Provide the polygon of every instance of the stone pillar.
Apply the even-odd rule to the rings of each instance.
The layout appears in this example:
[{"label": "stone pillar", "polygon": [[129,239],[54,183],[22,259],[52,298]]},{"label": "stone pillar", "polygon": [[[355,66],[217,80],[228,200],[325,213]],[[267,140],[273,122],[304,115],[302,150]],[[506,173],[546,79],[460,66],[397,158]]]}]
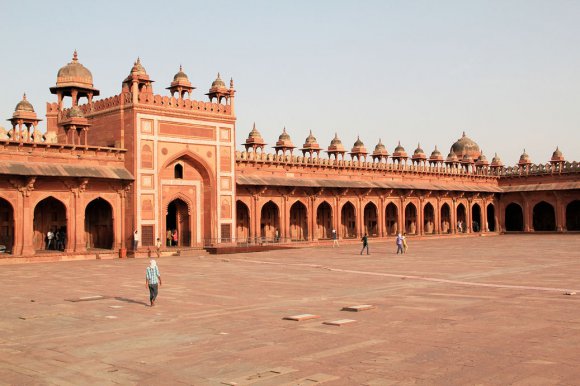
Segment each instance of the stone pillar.
[{"label": "stone pillar", "polygon": [[316,221],[315,209],[314,211],[315,206],[316,196],[312,196],[310,200],[310,207],[307,211],[307,218],[308,236],[308,240],[313,241],[314,239],[315,219]]},{"label": "stone pillar", "polygon": [[453,197],[452,200],[452,206],[450,215],[450,219],[451,225],[450,223],[452,233],[455,234],[457,233],[457,201],[455,197]]},{"label": "stone pillar", "polygon": [[416,234],[419,235],[424,235],[424,199],[423,197],[419,197],[419,208],[417,211],[417,215]]},{"label": "stone pillar", "polygon": [[384,203],[385,199],[382,195],[379,198],[379,203],[377,216],[378,228],[378,236],[382,238],[383,236],[384,238],[386,233],[385,230],[385,225],[386,227],[385,220],[385,207]]},{"label": "stone pillar", "polygon": [[524,228],[524,232],[533,232],[532,221],[533,216],[530,209],[530,205],[529,201],[527,197],[522,197],[523,199],[523,206],[524,206],[523,210]]},{"label": "stone pillar", "polygon": [[441,234],[441,198],[437,195],[436,202],[436,206],[434,216],[434,230],[435,234]]},{"label": "stone pillar", "polygon": [[559,232],[563,232],[566,226],[565,222],[566,220],[565,212],[565,208],[562,204],[562,202],[560,194],[556,191],[554,191],[554,195],[556,199],[554,211],[555,211],[556,231]]},{"label": "stone pillar", "polygon": [[364,213],[362,210],[362,198],[358,195],[357,205],[355,208],[355,218],[356,216],[355,229],[356,237],[361,239],[362,235],[362,231],[364,228]]},{"label": "stone pillar", "polygon": [[473,199],[469,198],[467,201],[466,216],[466,233],[473,233],[472,224],[473,226],[472,217],[473,203]]}]

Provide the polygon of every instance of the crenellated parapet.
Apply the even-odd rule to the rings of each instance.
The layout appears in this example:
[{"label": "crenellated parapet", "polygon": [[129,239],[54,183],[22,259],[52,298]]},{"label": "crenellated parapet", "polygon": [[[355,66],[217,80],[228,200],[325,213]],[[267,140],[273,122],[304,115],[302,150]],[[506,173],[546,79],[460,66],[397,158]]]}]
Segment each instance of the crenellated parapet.
[{"label": "crenellated parapet", "polygon": [[167,96],[147,94],[139,94],[139,103],[146,105],[148,105],[178,109],[186,111],[198,111],[215,114],[232,115],[231,106],[227,105],[209,102],[199,101],[188,99],[178,98]]},{"label": "crenellated parapet", "polygon": [[308,168],[315,172],[324,169],[334,169],[338,172],[343,171],[352,173],[357,170],[374,172],[401,174],[407,173],[412,174],[430,174],[450,176],[478,176],[496,178],[499,176],[499,171],[491,168],[468,169],[454,165],[438,164],[411,164],[395,162],[381,162],[377,160],[373,161],[336,159],[304,156],[300,156],[277,154],[236,151],[236,163],[239,165],[245,164],[265,167]]},{"label": "crenellated parapet", "polygon": [[504,167],[500,169],[500,177],[510,177],[531,176],[542,175],[565,174],[580,173],[580,162],[575,161],[571,162],[538,164],[534,164],[518,165],[510,167]]},{"label": "crenellated parapet", "polygon": [[59,144],[44,142],[20,142],[8,140],[0,140],[0,153],[4,155],[11,154],[14,158],[23,157],[38,157],[51,159],[51,157],[58,158],[70,158],[75,160],[75,162],[81,162],[93,161],[99,164],[104,161],[123,161],[127,150],[118,148],[95,146],[90,146],[67,144]]}]

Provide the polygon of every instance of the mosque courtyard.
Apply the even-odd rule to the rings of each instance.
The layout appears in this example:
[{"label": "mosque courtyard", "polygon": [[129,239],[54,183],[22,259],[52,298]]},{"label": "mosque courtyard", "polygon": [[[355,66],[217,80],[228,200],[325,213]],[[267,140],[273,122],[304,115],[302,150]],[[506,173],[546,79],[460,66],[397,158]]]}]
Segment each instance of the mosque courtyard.
[{"label": "mosque courtyard", "polygon": [[[503,236],[410,239],[409,252],[396,256],[394,240],[370,241],[370,255],[359,255],[360,244],[279,250],[246,254],[161,257],[158,262],[163,282],[156,305],[150,308],[144,277],[147,259],[102,260],[0,265],[0,385],[386,385],[574,385],[580,378],[580,234],[501,235]],[[342,308],[368,304],[375,308],[351,313]],[[312,317],[298,322],[283,318],[308,314]]]}]

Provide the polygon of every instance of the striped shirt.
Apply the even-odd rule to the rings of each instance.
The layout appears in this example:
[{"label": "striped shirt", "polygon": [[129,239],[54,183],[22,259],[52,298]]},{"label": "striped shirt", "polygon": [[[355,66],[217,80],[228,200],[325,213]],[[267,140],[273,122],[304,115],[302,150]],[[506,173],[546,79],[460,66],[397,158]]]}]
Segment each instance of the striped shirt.
[{"label": "striped shirt", "polygon": [[158,278],[160,275],[159,271],[157,266],[153,267],[155,268],[147,267],[146,272],[146,281],[147,279],[149,284],[158,284]]}]

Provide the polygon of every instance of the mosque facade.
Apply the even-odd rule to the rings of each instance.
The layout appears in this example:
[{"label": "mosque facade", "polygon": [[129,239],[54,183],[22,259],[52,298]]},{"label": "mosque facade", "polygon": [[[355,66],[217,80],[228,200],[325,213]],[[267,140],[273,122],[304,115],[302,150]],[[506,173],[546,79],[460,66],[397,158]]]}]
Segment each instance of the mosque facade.
[{"label": "mosque facade", "polygon": [[[100,93],[94,86],[91,72],[80,63],[75,51],[72,61],[58,71],[56,85],[49,88],[58,101],[47,103],[46,131],[39,130],[40,119],[25,94],[14,110],[8,129],[0,130],[0,251],[13,257],[43,258],[46,249],[59,249],[65,254],[89,255],[94,252],[109,251],[120,256],[147,251],[159,237],[165,247],[196,248],[214,245],[314,242],[330,240],[334,229],[339,239],[360,239],[364,234],[381,239],[400,233],[422,236],[516,232],[580,232],[580,164],[568,161],[557,148],[546,163],[533,164],[525,150],[516,166],[506,167],[496,153],[491,162],[465,133],[451,146],[447,157],[436,148],[429,155],[419,145],[410,155],[400,143],[390,153],[381,141],[369,152],[359,137],[349,149],[336,134],[328,147],[321,146],[311,132],[299,149],[284,128],[270,151],[255,124],[242,145],[246,150],[236,151],[235,90],[233,80],[226,84],[219,73],[206,94],[208,101],[192,100],[193,84],[180,66],[164,96],[153,92],[153,81],[138,58],[115,96],[96,100]],[[132,250],[135,231],[139,240],[137,251]],[[56,239],[49,243],[49,233]]]}]

